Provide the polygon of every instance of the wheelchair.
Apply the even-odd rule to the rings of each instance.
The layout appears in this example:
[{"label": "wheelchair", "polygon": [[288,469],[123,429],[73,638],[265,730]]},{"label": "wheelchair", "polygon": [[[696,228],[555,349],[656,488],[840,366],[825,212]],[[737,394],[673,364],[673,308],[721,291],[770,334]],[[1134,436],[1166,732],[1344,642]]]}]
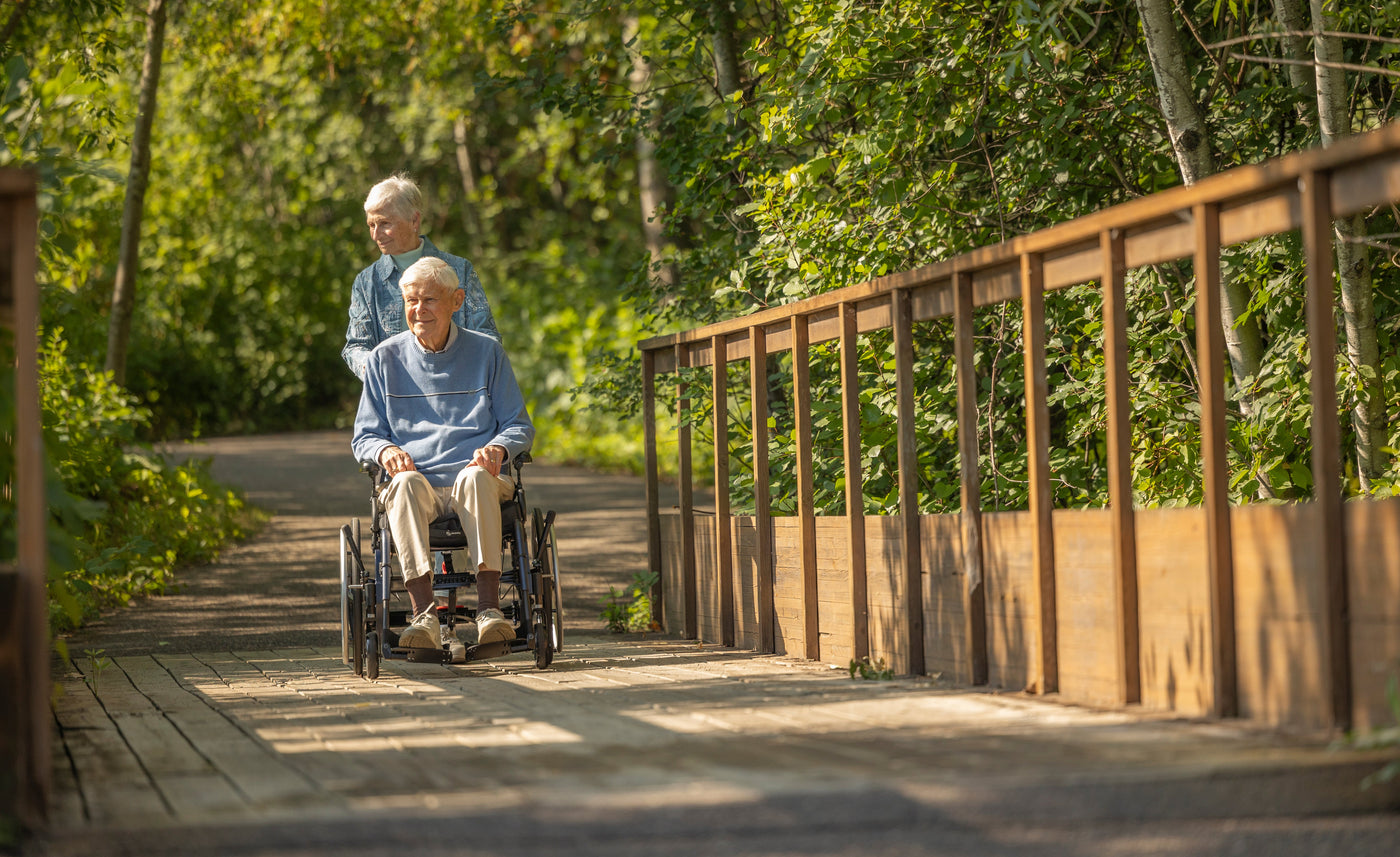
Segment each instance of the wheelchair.
[{"label": "wheelchair", "polygon": [[527,452],[514,458],[514,495],[502,504],[502,565],[500,610],[515,627],[515,639],[473,646],[456,638],[457,623],[475,621],[476,609],[457,603],[458,590],[476,586],[475,570],[455,571],[451,552],[467,547],[467,537],[454,511],[430,523],[429,547],[438,558],[432,580],[443,638],[441,649],[399,648],[396,629],[412,620],[402,582],[394,590],[394,547],[380,495],[390,478],[377,463],[363,461],[360,468],[370,476],[372,487],[369,565],[364,560],[360,518],[354,518],[340,529],[340,576],[342,661],[358,675],[372,680],[378,677],[382,660],[461,664],[530,650],[538,669],[547,669],[564,642],[560,581],[553,526],[555,513],[528,506],[521,477],[523,468],[531,459]]}]

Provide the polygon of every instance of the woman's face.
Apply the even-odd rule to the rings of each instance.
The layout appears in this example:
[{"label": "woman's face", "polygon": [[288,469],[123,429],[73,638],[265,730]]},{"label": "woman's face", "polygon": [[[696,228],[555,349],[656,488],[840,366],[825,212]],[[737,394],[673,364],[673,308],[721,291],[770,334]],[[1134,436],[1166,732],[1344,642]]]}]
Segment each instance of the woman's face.
[{"label": "woman's face", "polygon": [[372,238],[382,253],[388,255],[402,254],[416,249],[419,245],[419,227],[420,215],[415,214],[411,220],[404,220],[391,211],[382,209],[367,212],[366,219]]}]

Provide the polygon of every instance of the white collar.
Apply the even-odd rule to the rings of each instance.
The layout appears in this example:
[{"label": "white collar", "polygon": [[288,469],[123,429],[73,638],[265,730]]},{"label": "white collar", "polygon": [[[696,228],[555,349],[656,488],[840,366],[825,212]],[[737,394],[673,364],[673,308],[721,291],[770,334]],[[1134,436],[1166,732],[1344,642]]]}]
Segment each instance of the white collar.
[{"label": "white collar", "polygon": [[435,352],[428,349],[414,336],[414,342],[423,354],[440,354],[445,352],[451,348],[457,337],[458,333],[458,329],[455,322],[449,326],[449,333],[446,341],[441,350]]}]

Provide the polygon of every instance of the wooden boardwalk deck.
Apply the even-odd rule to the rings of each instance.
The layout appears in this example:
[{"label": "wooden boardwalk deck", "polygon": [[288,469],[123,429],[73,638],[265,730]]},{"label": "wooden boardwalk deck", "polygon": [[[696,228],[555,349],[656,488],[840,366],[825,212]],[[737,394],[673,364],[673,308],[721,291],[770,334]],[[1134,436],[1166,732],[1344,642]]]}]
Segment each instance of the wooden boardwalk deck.
[{"label": "wooden boardwalk deck", "polygon": [[[217,443],[216,465],[241,474],[253,498],[278,511],[259,538],[187,578],[186,589],[99,622],[68,642],[74,661],[55,665],[55,796],[49,829],[26,844],[25,856],[378,855],[685,855],[1126,854],[1309,853],[1296,843],[1323,844],[1334,853],[1392,855],[1400,834],[1400,782],[1363,792],[1359,781],[1390,756],[1329,752],[1325,736],[1288,736],[1239,722],[1190,721],[1131,711],[1097,711],[1015,694],[970,691],[929,677],[865,682],[818,663],[662,637],[612,636],[602,630],[597,606],[611,584],[626,582],[645,556],[642,499],[630,483],[562,468],[539,467],[530,483],[560,516],[561,563],[573,574],[566,588],[567,645],[549,670],[537,671],[527,654],[459,667],[389,662],[376,683],[359,679],[340,663],[335,610],[335,526],[362,505],[363,492],[339,436],[331,435]],[[256,460],[281,479],[258,484],[249,463]],[[112,662],[100,670],[83,652],[100,650]]]}]

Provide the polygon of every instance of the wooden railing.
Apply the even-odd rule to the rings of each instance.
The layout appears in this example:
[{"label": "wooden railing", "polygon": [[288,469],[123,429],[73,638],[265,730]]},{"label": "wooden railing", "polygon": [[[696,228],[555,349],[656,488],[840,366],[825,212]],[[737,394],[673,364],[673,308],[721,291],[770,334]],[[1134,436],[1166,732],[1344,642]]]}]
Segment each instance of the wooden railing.
[{"label": "wooden railing", "polygon": [[[997,683],[1080,699],[1342,728],[1383,720],[1385,667],[1400,660],[1400,545],[1375,533],[1400,532],[1400,513],[1391,502],[1344,505],[1335,383],[1333,220],[1400,200],[1400,129],[1398,124],[1321,149],[1240,168],[955,258],[739,318],[641,342],[651,567],[662,576],[661,619],[683,635],[837,662],[887,654],[903,673],[939,672],[970,684]],[[1314,500],[1290,507],[1232,506],[1228,500],[1220,259],[1223,246],[1300,229],[1306,258]],[[1185,258],[1194,259],[1204,503],[1194,510],[1134,510],[1124,280],[1129,269]],[[729,449],[728,364],[749,360],[751,390],[766,389],[766,355],[791,351],[798,514],[783,520],[771,515],[766,396],[751,395],[755,515],[738,519],[731,513],[729,455],[715,454],[715,515],[695,514],[690,427],[678,419],[679,514],[662,517],[658,497],[656,378],[689,367],[711,367],[715,449]],[[1108,424],[1108,510],[1054,510],[1051,500],[1044,305],[1046,292],[1092,281],[1102,288]],[[1020,300],[1022,304],[1029,511],[984,516],[979,486],[973,308]],[[962,512],[952,518],[918,514],[913,324],[945,316],[953,319]],[[899,514],[886,519],[863,515],[857,336],[891,328],[896,359]],[[813,505],[810,348],[834,339],[840,347],[846,515],[819,519]],[[1273,603],[1296,596],[1305,627],[1286,648],[1298,678],[1278,677]],[[1189,558],[1180,580],[1144,579],[1139,548],[1167,541]],[[792,580],[775,581],[778,535],[797,540]],[[1174,586],[1200,600],[1159,616],[1158,597]],[[959,582],[960,597],[925,604],[925,595],[948,592],[949,581]],[[1360,544],[1367,544],[1363,575],[1354,559]],[[1062,597],[1066,590],[1085,594],[1091,606]],[[1083,549],[1098,527],[1107,543]],[[1276,538],[1290,546],[1282,557],[1270,551]],[[688,391],[681,381],[678,406],[688,409]],[[1364,595],[1364,622],[1357,616],[1358,586]],[[1109,651],[1105,666],[1085,650]],[[1365,652],[1352,651],[1358,633],[1366,638]],[[1110,628],[1086,628],[1111,614]],[[844,591],[832,593],[832,577],[842,577]],[[1094,601],[1111,590],[1110,607]]]},{"label": "wooden railing", "polygon": [[46,583],[46,503],[44,495],[37,360],[38,294],[36,283],[38,220],[36,177],[28,171],[4,169],[0,171],[0,330],[13,336],[16,365],[0,367],[0,371],[14,372],[14,425],[0,425],[5,443],[13,443],[15,471],[11,485],[0,485],[16,509],[17,556],[0,558],[0,825],[9,820],[29,829],[40,826],[46,817],[52,761],[50,757],[49,669],[50,657]]}]

